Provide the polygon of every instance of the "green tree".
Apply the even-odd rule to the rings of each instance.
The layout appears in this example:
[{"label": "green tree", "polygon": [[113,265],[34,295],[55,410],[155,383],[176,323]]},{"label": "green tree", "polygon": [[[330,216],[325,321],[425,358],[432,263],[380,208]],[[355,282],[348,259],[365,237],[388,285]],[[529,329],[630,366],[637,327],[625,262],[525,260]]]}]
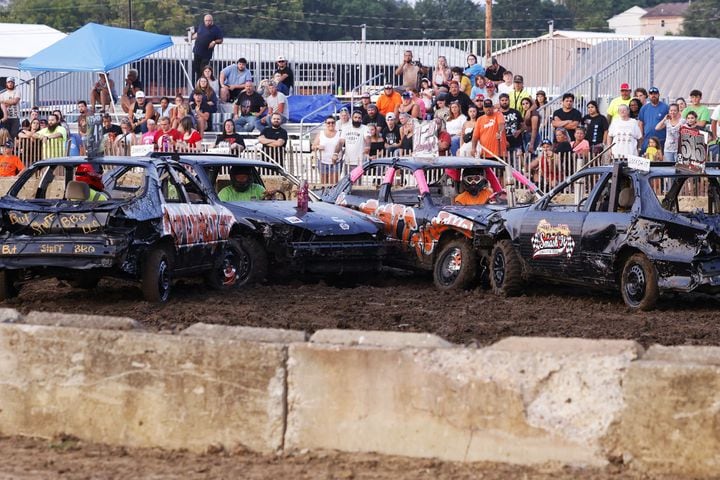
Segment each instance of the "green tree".
[{"label": "green tree", "polygon": [[423,26],[422,38],[478,38],[484,36],[484,27],[485,17],[484,10],[470,0],[418,0],[414,8],[416,23]]},{"label": "green tree", "polygon": [[683,28],[683,34],[689,36],[711,37],[716,38],[720,37],[720,4],[715,0],[696,0],[690,4],[684,15]]},{"label": "green tree", "polygon": [[568,10],[564,7],[556,4],[550,0],[498,0],[493,7],[493,31],[492,35],[494,38],[531,37],[542,35],[548,32],[548,21],[553,20],[555,29],[568,29],[573,27],[573,21]]}]

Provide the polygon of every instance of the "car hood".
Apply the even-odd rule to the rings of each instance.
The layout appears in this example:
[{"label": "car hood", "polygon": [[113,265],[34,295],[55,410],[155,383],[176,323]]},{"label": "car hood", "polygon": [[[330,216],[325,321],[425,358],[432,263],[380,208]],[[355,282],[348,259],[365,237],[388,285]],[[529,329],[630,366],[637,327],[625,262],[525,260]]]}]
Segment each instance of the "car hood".
[{"label": "car hood", "polygon": [[367,215],[325,202],[311,202],[307,212],[302,212],[298,210],[296,201],[250,201],[239,203],[228,203],[224,205],[238,217],[274,225],[283,224],[306,229],[320,236],[360,234],[364,233],[375,234],[382,230],[382,223],[373,219]]},{"label": "car hood", "polygon": [[442,207],[442,210],[475,222],[485,223],[486,218],[496,212],[507,209],[507,205],[474,205],[472,206],[456,205],[446,206]]}]

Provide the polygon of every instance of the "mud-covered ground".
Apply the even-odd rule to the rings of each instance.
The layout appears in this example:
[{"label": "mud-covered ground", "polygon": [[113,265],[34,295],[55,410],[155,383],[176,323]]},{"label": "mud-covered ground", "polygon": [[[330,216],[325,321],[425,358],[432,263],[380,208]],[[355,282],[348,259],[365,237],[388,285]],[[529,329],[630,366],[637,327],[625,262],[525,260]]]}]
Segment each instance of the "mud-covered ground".
[{"label": "mud-covered ground", "polygon": [[389,270],[370,278],[364,278],[350,286],[348,280],[332,285],[308,279],[287,281],[229,293],[219,293],[206,289],[202,284],[188,280],[175,285],[169,303],[161,305],[145,302],[137,285],[116,280],[103,280],[96,289],[88,291],[73,288],[56,280],[37,281],[24,286],[19,296],[0,305],[16,308],[25,313],[32,310],[128,316],[136,319],[152,330],[179,330],[198,322],[305,330],[311,333],[324,328],[378,330],[434,333],[454,343],[486,345],[508,336],[550,336],[596,338],[633,339],[646,346],[656,343],[667,345],[720,345],[720,300],[707,295],[674,295],[662,297],[655,311],[634,313],[625,307],[619,295],[591,292],[569,287],[534,287],[524,297],[502,298],[482,289],[457,292],[441,292],[435,289],[429,276]]},{"label": "mud-covered ground", "polygon": [[651,476],[635,473],[623,466],[611,465],[602,469],[548,465],[528,467],[486,463],[462,463],[446,462],[430,459],[413,459],[372,454],[352,454],[333,452],[316,452],[285,456],[263,455],[244,452],[218,452],[195,454],[148,449],[133,449],[86,444],[71,438],[39,439],[0,437],[0,480],[87,480],[91,479],[164,480],[236,479],[249,480],[271,479],[306,480],[546,480],[681,480],[677,477]]},{"label": "mud-covered ground", "polygon": [[[170,302],[161,306],[145,302],[137,285],[114,280],[104,280],[92,291],[76,290],[57,280],[36,281],[24,287],[19,297],[0,304],[26,313],[31,310],[130,316],[151,330],[177,331],[197,322],[295,329],[310,331],[326,328],[430,332],[456,343],[482,346],[511,335],[633,339],[646,346],[656,343],[667,345],[720,345],[720,301],[706,295],[663,297],[656,311],[631,313],[618,296],[558,287],[536,287],[518,298],[501,298],[481,289],[461,292],[438,292],[429,277],[389,270],[371,279],[364,279],[351,286],[346,280],[342,286],[309,280],[293,280],[230,293],[218,293],[206,289],[202,284],[188,280],[174,286]],[[196,479],[234,478],[253,479],[280,478],[303,479],[560,479],[632,479],[651,478],[635,474],[618,465],[602,469],[576,470],[554,466],[532,468],[487,464],[467,464],[389,457],[367,454],[315,453],[281,457],[257,455],[244,452],[222,452],[202,455],[154,450],[136,450],[84,444],[71,439],[36,440],[0,437],[0,479]]]}]

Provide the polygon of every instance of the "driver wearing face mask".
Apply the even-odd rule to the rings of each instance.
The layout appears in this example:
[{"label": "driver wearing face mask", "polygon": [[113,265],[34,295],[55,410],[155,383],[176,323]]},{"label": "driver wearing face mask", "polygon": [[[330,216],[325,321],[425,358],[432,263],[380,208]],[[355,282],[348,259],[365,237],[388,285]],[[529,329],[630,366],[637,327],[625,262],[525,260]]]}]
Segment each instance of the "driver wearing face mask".
[{"label": "driver wearing face mask", "polygon": [[488,186],[488,182],[485,177],[482,169],[466,169],[463,173],[462,181],[464,188],[464,192],[455,197],[454,203],[460,205],[484,205],[488,200],[493,192]]},{"label": "driver wearing face mask", "polygon": [[221,201],[226,202],[236,202],[254,200],[262,200],[265,196],[266,190],[263,186],[253,182],[253,167],[233,166],[230,170],[230,178],[231,184],[222,189],[218,194]]}]

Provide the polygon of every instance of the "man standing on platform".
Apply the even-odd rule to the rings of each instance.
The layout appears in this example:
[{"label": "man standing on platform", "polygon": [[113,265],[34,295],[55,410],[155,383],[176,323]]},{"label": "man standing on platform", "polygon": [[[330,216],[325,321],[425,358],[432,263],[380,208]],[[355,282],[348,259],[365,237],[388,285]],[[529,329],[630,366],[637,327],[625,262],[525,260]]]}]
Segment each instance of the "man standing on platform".
[{"label": "man standing on platform", "polygon": [[201,77],[204,67],[209,64],[212,58],[215,46],[223,43],[223,34],[219,27],[215,25],[212,15],[208,14],[204,16],[203,24],[201,24],[191,36],[195,41],[193,49],[193,62],[192,67],[194,75],[193,82]]}]

